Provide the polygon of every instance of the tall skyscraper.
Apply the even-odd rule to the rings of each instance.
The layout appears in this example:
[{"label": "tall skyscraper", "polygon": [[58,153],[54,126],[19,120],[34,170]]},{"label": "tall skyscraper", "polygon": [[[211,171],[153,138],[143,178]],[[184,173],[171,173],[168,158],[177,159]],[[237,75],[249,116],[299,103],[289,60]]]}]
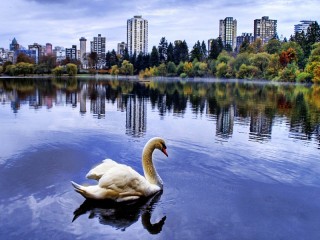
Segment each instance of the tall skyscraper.
[{"label": "tall skyscraper", "polygon": [[86,43],[87,39],[83,37],[82,37],[79,39],[80,43],[80,60],[82,64],[83,64],[85,56],[86,50]]},{"label": "tall skyscraper", "polygon": [[303,30],[305,34],[306,33],[308,28],[311,24],[315,22],[316,21],[306,20],[301,20],[299,24],[294,25],[294,33],[299,32],[300,34]]},{"label": "tall skyscraper", "polygon": [[104,59],[105,58],[106,50],[106,37],[102,37],[101,34],[98,34],[98,37],[94,37],[93,39],[94,40],[90,42],[91,44],[91,52],[96,52],[98,56],[98,58]]},{"label": "tall skyscraper", "polygon": [[77,47],[76,45],[72,45],[72,48],[66,48],[66,58],[69,58],[71,60],[77,60]]},{"label": "tall skyscraper", "polygon": [[272,20],[267,16],[263,16],[262,19],[255,19],[254,22],[254,39],[261,39],[263,44],[267,43],[269,40],[276,36],[277,32],[277,20]]},{"label": "tall skyscraper", "polygon": [[147,53],[148,51],[148,21],[142,18],[142,16],[134,16],[134,18],[128,19],[127,22],[127,45],[129,54],[132,55],[135,51],[137,54],[141,52],[143,53]]},{"label": "tall skyscraper", "polygon": [[219,38],[220,36],[224,45],[225,46],[230,45],[232,48],[233,51],[236,47],[237,28],[237,20],[232,17],[227,17],[223,20],[220,20],[219,27]]}]

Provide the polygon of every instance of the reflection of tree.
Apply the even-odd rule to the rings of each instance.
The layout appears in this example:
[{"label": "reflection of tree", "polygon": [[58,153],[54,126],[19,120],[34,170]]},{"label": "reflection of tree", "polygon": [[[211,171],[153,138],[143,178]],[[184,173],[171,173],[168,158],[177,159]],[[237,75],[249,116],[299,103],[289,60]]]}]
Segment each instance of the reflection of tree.
[{"label": "reflection of tree", "polygon": [[119,203],[108,201],[101,201],[85,200],[79,208],[74,211],[74,215],[73,222],[80,216],[89,212],[89,218],[91,219],[98,218],[100,223],[105,225],[109,225],[117,229],[121,229],[123,231],[137,221],[141,215],[141,221],[145,229],[151,234],[157,234],[161,232],[167,216],[163,216],[161,220],[154,224],[151,223],[151,216],[154,209],[160,199],[162,192],[160,192],[150,198],[148,198],[137,201],[125,203]]},{"label": "reflection of tree", "polygon": [[[242,82],[207,82],[175,81],[152,81],[142,83],[135,81],[118,80],[114,79],[100,81],[96,79],[81,81],[75,78],[67,79],[44,79],[0,79],[0,90],[3,89],[8,96],[4,99],[10,99],[13,111],[18,111],[20,104],[28,104],[34,106],[40,106],[44,103],[49,106],[55,105],[72,103],[72,106],[77,106],[77,101],[80,101],[80,112],[86,113],[86,98],[91,100],[90,106],[91,112],[99,117],[104,116],[106,100],[117,105],[118,111],[127,111],[127,99],[122,96],[132,96],[138,107],[142,98],[143,100],[142,110],[145,108],[146,101],[150,101],[152,109],[157,109],[161,118],[165,118],[167,114],[171,112],[176,116],[184,116],[186,110],[189,105],[194,116],[202,115],[204,111],[209,119],[217,119],[217,134],[223,136],[231,136],[233,125],[232,111],[239,121],[250,121],[251,136],[270,138],[272,130],[272,123],[275,116],[283,116],[289,119],[291,136],[298,138],[309,139],[316,134],[316,130],[320,121],[320,87],[315,85],[311,87],[300,85],[279,85]],[[137,129],[145,131],[146,127],[136,125]],[[146,122],[146,116],[145,115],[143,122]],[[142,116],[137,115],[138,119]]]}]

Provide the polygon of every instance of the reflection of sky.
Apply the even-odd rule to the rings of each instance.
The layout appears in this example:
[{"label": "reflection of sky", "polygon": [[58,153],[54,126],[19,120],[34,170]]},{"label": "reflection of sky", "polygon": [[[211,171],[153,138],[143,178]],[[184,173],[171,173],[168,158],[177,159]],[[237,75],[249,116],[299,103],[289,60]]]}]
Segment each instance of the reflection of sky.
[{"label": "reflection of sky", "polygon": [[[237,232],[254,236],[255,231],[261,234],[275,228],[280,232],[292,221],[293,226],[308,230],[316,225],[318,218],[312,215],[317,205],[316,199],[319,195],[320,173],[319,151],[315,141],[305,141],[289,137],[289,120],[281,116],[274,116],[271,137],[263,141],[250,138],[250,118],[242,119],[234,117],[232,133],[229,138],[223,140],[216,134],[218,118],[204,114],[195,116],[189,102],[183,116],[167,110],[162,117],[148,100],[143,108],[146,112],[146,132],[138,138],[127,134],[126,123],[126,112],[118,108],[117,103],[105,102],[105,118],[98,119],[89,110],[84,114],[80,114],[80,105],[53,104],[51,108],[30,108],[28,104],[22,104],[16,114],[8,103],[0,105],[1,119],[0,134],[3,140],[0,146],[0,186],[2,197],[0,201],[0,209],[7,222],[1,222],[0,236],[10,231],[30,239],[36,236],[49,236],[54,239],[66,239],[99,237],[118,239],[133,236],[137,239],[146,239],[139,220],[123,233],[107,226],[100,226],[99,221],[90,219],[88,215],[81,216],[72,224],[73,211],[84,201],[81,196],[73,192],[70,183],[70,179],[82,183],[92,183],[84,177],[89,168],[105,158],[110,158],[129,165],[141,173],[140,155],[144,144],[150,137],[163,136],[167,141],[169,158],[165,158],[160,152],[155,152],[155,163],[165,183],[164,195],[156,209],[155,216],[157,220],[164,215],[161,211],[165,211],[168,218],[163,231],[164,239],[170,239],[172,232],[179,232],[179,236],[205,236],[212,231],[212,225],[221,226],[213,230],[234,240]],[[295,212],[297,208],[306,215],[305,220]],[[313,198],[306,203],[304,198]],[[253,230],[243,229],[250,226]],[[90,103],[87,99],[87,110]]]}]

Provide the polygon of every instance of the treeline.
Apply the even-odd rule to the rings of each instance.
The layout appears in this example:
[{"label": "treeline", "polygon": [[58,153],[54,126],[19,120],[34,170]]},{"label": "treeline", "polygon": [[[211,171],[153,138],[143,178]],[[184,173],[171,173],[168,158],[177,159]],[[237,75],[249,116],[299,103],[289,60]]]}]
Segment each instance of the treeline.
[{"label": "treeline", "polygon": [[[264,45],[259,38],[251,44],[246,39],[239,48],[233,51],[229,45],[224,46],[221,38],[213,39],[208,50],[204,41],[197,41],[190,51],[186,41],[176,41],[173,43],[167,41],[165,37],[161,38],[158,46],[153,46],[151,53],[144,54],[142,53],[129,55],[126,48],[122,55],[117,54],[115,50],[108,51],[103,62],[103,70],[97,70],[98,58],[97,53],[90,53],[87,57],[90,73],[95,73],[98,71],[115,75],[138,75],[143,78],[156,76],[177,77],[210,77],[229,78],[252,79],[262,79],[279,81],[302,82],[320,82],[320,28],[317,22],[311,24],[306,33],[296,33],[288,40],[280,41],[276,36]],[[63,74],[67,74],[71,76],[79,73],[81,64],[79,61],[67,59],[61,62],[58,67],[54,56],[42,56],[39,62],[36,66],[29,57],[21,53],[17,59],[17,65],[7,61],[0,69],[0,73],[4,73],[13,76],[31,74],[52,74],[59,76]]]},{"label": "treeline", "polygon": [[190,52],[185,41],[177,41],[174,43],[168,43],[165,37],[161,38],[158,48],[154,45],[150,54],[134,54],[130,57],[126,50],[122,56],[116,54],[114,50],[107,53],[106,62],[106,68],[110,69],[110,73],[114,75],[118,75],[121,62],[125,60],[132,64],[133,70],[132,74],[137,74],[141,77],[163,76],[198,77],[208,77],[212,76],[222,78],[259,79],[273,80],[277,81],[304,82],[320,82],[320,29],[318,23],[316,22],[309,26],[307,33],[297,33],[288,40],[280,41],[276,36],[264,45],[259,38],[251,44],[245,40],[240,47],[234,53],[230,46],[223,46],[221,38],[214,39],[208,51],[205,42],[197,41]]}]

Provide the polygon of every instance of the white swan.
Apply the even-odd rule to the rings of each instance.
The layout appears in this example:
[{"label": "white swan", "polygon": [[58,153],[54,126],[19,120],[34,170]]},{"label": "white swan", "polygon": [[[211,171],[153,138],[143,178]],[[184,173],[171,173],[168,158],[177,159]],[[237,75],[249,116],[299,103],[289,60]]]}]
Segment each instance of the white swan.
[{"label": "white swan", "polygon": [[98,180],[98,184],[91,186],[82,186],[74,182],[71,182],[75,189],[75,191],[79,193],[87,199],[97,199],[95,200],[110,199],[119,202],[138,199],[141,197],[147,197],[163,189],[163,183],[153,164],[152,155],[154,150],[158,149],[168,156],[165,141],[161,138],[157,137],[149,140],[144,147],[142,155],[142,162],[144,173],[144,177],[127,165],[117,163],[110,159],[106,159],[101,164],[90,170],[86,176],[88,178]]}]

